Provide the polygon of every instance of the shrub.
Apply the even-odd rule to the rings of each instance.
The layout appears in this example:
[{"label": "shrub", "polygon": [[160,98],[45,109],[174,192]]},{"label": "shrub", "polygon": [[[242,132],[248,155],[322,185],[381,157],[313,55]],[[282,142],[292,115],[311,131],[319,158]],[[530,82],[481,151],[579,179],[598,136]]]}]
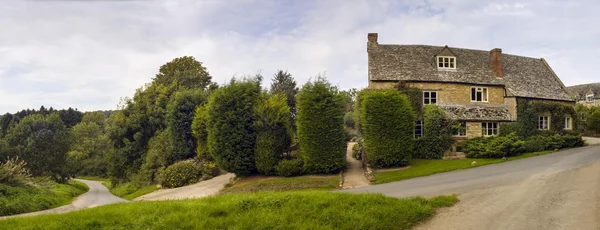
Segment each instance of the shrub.
[{"label": "shrub", "polygon": [[203,176],[202,177],[203,180],[206,180],[217,176],[220,175],[221,171],[216,165],[214,162],[203,162],[200,166],[200,170]]},{"label": "shrub", "polygon": [[352,157],[358,160],[361,160],[362,156],[362,155],[365,151],[364,142],[364,140],[360,138],[356,140],[356,144],[353,146],[352,151]]},{"label": "shrub", "polygon": [[452,134],[452,121],[446,118],[445,112],[440,108],[435,105],[428,105],[424,107],[423,116],[423,127],[424,133],[423,137],[418,140],[419,144],[415,149],[415,153],[412,158],[425,159],[441,159],[446,151],[448,151],[452,145],[453,141]]},{"label": "shrub", "polygon": [[344,136],[344,126],[343,121],[344,111],[342,98],[336,87],[332,86],[323,78],[318,78],[317,80],[306,83],[297,95],[297,134],[305,169],[307,173],[331,173],[340,171],[346,167],[345,153],[346,151],[346,144]]},{"label": "shrub", "polygon": [[280,161],[276,168],[277,175],[287,177],[302,175],[304,171],[303,167],[303,163],[302,159],[295,159],[289,160],[285,159]]},{"label": "shrub", "polygon": [[250,80],[240,81],[233,80],[227,85],[220,88],[211,94],[208,105],[208,145],[210,154],[212,155],[219,168],[240,175],[248,175],[256,171],[255,158],[254,160],[255,150],[256,132],[253,123],[255,118],[254,107],[258,100],[261,91],[260,86],[260,82],[255,79]]},{"label": "shrub", "polygon": [[25,161],[21,160],[17,157],[13,158],[9,158],[6,162],[0,164],[0,183],[9,184],[23,184],[29,180],[30,176],[29,170],[26,168],[27,164]]},{"label": "shrub", "polygon": [[292,130],[290,124],[290,110],[287,104],[286,96],[283,94],[275,94],[262,99],[255,108],[256,116],[254,123],[254,127],[257,132],[256,136],[255,157],[254,155],[257,171],[262,174],[271,175],[275,173],[274,168],[281,158],[283,153],[288,149],[291,143],[292,135]]},{"label": "shrub", "polygon": [[205,158],[208,154],[207,138],[208,136],[207,130],[208,124],[207,125],[208,119],[208,113],[207,108],[208,110],[207,104],[196,107],[194,118],[192,124],[192,133],[196,139],[197,143],[196,144],[196,152],[197,156]]},{"label": "shrub", "polygon": [[562,136],[558,135],[553,135],[551,136],[545,137],[545,141],[546,141],[545,145],[545,149],[547,150],[551,150],[560,149],[564,144],[564,140]]},{"label": "shrub", "polygon": [[524,147],[524,142],[518,140],[516,133],[512,133],[506,136],[490,137],[486,137],[474,138],[466,141],[463,150],[468,158],[498,158],[519,155],[523,153]]},{"label": "shrub", "polygon": [[413,153],[413,132],[415,116],[408,98],[397,90],[377,90],[362,94],[361,113],[361,119],[367,157],[372,166],[377,168],[395,166],[406,164]]},{"label": "shrub", "polygon": [[586,124],[587,122],[587,128],[588,130],[593,132],[596,134],[600,134],[600,109],[596,109],[592,112],[591,112],[587,119]]},{"label": "shrub", "polygon": [[355,127],[355,125],[354,112],[346,112],[346,114],[344,116],[344,122],[345,126],[354,129]]},{"label": "shrub", "polygon": [[581,136],[579,135],[565,135],[564,134],[563,139],[564,140],[562,148],[566,148],[575,147],[584,146],[584,142]]},{"label": "shrub", "polygon": [[164,187],[172,188],[179,187],[191,184],[195,182],[200,178],[201,174],[200,168],[196,167],[192,161],[181,161],[167,167],[162,173],[159,180],[160,184]]},{"label": "shrub", "polygon": [[541,136],[534,136],[525,141],[525,142],[523,146],[524,152],[538,152],[543,151],[546,149],[545,138]]},{"label": "shrub", "polygon": [[346,142],[349,142],[357,139],[361,135],[359,135],[357,130],[346,127],[344,129],[344,138]]}]

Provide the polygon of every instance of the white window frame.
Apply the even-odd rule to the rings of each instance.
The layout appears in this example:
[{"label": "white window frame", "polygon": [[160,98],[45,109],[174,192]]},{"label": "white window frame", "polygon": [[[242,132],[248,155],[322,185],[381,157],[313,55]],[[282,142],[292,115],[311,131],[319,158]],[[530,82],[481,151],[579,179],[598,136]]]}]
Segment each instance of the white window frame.
[{"label": "white window frame", "polygon": [[[438,99],[437,99],[439,94],[438,91],[423,91],[423,103],[424,105],[431,104],[437,104]],[[432,93],[435,93],[435,97],[431,97]],[[426,92],[429,96],[427,97],[425,96]],[[436,101],[434,102],[432,102],[432,99]],[[426,101],[427,100],[430,102],[426,103]]]},{"label": "white window frame", "polygon": [[589,94],[587,95],[586,96],[586,101],[589,102],[593,102],[594,100],[594,94]]},{"label": "white window frame", "polygon": [[565,125],[564,129],[567,130],[572,130],[572,118],[570,117],[565,117]]},{"label": "white window frame", "polygon": [[540,130],[549,130],[550,128],[550,121],[549,116],[538,116],[537,125],[537,129]]},{"label": "white window frame", "polygon": [[[448,70],[456,69],[456,57],[452,56],[436,56],[436,62],[438,69],[450,69]],[[440,68],[440,63],[443,66],[441,67]]]},{"label": "white window frame", "polygon": [[[489,90],[487,87],[471,87],[471,91],[470,94],[471,98],[471,102],[488,102],[488,98]],[[477,93],[481,93],[481,101],[477,100]],[[475,98],[475,100],[472,99]],[[475,91],[472,90],[474,89]],[[474,93],[476,94],[473,94]]]},{"label": "white window frame", "polygon": [[[461,127],[462,128],[453,130],[452,136],[453,135],[455,137],[466,137],[467,135],[467,130],[466,121],[459,121],[460,125],[461,123]],[[464,133],[461,133],[462,130],[464,130]]]},{"label": "white window frame", "polygon": [[482,135],[485,137],[494,136],[498,136],[498,129],[499,125],[498,122],[482,122]]},{"label": "white window frame", "polygon": [[[424,131],[423,120],[417,120],[415,124],[415,126],[413,134],[415,139],[419,139],[423,137]],[[420,134],[417,134],[417,128],[420,127]]]}]

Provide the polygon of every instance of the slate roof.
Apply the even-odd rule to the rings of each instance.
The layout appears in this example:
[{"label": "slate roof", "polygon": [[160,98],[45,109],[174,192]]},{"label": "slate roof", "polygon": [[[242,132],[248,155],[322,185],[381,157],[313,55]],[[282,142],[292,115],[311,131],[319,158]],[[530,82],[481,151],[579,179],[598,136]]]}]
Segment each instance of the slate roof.
[{"label": "slate roof", "polygon": [[508,107],[505,105],[496,106],[490,105],[437,105],[444,110],[447,117],[454,120],[473,121],[512,121],[509,111]]},{"label": "slate roof", "polygon": [[574,98],[578,100],[585,100],[586,95],[590,93],[593,93],[596,99],[600,99],[600,83],[592,83],[588,84],[576,85],[567,87],[567,89],[572,96]]},{"label": "slate roof", "polygon": [[437,70],[435,56],[445,48],[440,46],[416,45],[396,45],[380,44],[375,48],[368,48],[369,62],[369,81],[418,81],[451,82],[486,85],[504,85],[510,95],[522,97],[570,101],[574,101],[566,90],[563,84],[544,59],[533,58],[506,54],[502,54],[503,78],[497,78],[490,67],[490,51],[448,47],[450,51],[456,55],[456,70]]}]

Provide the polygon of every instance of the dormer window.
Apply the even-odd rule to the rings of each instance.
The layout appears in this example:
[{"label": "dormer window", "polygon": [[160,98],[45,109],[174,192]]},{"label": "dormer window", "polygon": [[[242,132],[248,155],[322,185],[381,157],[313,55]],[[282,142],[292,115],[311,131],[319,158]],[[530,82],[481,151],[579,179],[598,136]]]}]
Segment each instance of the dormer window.
[{"label": "dormer window", "polygon": [[594,100],[594,94],[589,94],[585,96],[587,97],[586,98],[587,102],[593,102]]},{"label": "dormer window", "polygon": [[451,56],[437,56],[437,61],[438,69],[456,69],[456,58]]}]

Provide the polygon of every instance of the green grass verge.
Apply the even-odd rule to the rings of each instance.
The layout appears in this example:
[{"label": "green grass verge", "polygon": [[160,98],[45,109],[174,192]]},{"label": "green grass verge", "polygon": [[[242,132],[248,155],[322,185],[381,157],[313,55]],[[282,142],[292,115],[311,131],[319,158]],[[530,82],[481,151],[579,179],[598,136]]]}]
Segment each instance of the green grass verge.
[{"label": "green grass verge", "polygon": [[459,200],[454,196],[442,196],[429,199],[420,198],[400,199],[384,196],[380,194],[358,194],[336,193],[321,191],[306,191],[302,192],[263,192],[251,194],[231,194],[192,200],[124,203],[105,206],[63,214],[16,218],[0,221],[0,229],[408,229],[434,214],[436,208],[451,206]]},{"label": "green grass verge", "polygon": [[114,195],[128,200],[132,200],[138,197],[152,192],[158,189],[156,185],[140,186],[136,184],[131,182],[120,184],[114,187],[112,185],[109,179],[107,178],[88,176],[79,176],[76,178],[81,179],[88,180],[101,181],[104,186],[108,188],[110,192]]},{"label": "green grass verge", "polygon": [[[274,191],[278,192],[289,191],[316,190],[332,190],[338,188],[340,182],[338,176],[300,176],[296,177],[285,177],[260,180],[237,186],[236,184],[221,191],[222,194],[235,193],[249,193],[263,191]],[[243,183],[244,179],[240,182]]]},{"label": "green grass verge", "polygon": [[[411,167],[407,169],[383,172],[376,172],[375,175],[376,180],[371,184],[379,184],[419,177],[426,176],[438,173],[470,168],[505,162],[504,160],[500,159],[470,158],[465,159],[453,160],[411,160],[410,163]],[[527,153],[517,156],[508,158],[508,161],[535,156],[535,153]],[[544,151],[536,153],[539,155],[549,154],[555,151]],[[472,161],[477,161],[478,165],[472,166],[471,164]]]},{"label": "green grass verge", "polygon": [[47,179],[34,179],[35,186],[29,185],[14,185],[0,184],[0,216],[4,216],[43,210],[69,204],[78,196],[89,190],[89,187],[83,183],[75,181],[70,181],[65,184],[60,184]]}]

